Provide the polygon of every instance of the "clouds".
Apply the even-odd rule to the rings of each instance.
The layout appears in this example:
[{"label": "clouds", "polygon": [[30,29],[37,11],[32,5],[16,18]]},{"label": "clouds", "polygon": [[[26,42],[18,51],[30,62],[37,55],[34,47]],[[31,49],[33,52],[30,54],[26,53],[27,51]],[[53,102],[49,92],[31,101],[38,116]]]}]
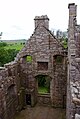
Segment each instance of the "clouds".
[{"label": "clouds", "polygon": [[[66,30],[68,25],[68,3],[75,2],[78,6],[79,7],[78,11],[80,14],[80,7],[79,5],[80,1],[78,0],[49,0],[51,1],[47,0],[0,0],[0,17],[1,15],[0,20],[0,31],[3,31],[4,39],[6,38],[7,39],[14,39],[14,36],[18,38],[22,37],[25,38],[29,38],[29,36],[33,33],[34,27],[34,20],[33,20],[36,15],[38,16],[42,15],[46,15],[47,14],[50,19],[50,29],[57,29]],[[79,17],[80,18],[79,14],[78,13],[78,17],[79,21],[80,21]],[[12,36],[10,35],[13,34]]]}]

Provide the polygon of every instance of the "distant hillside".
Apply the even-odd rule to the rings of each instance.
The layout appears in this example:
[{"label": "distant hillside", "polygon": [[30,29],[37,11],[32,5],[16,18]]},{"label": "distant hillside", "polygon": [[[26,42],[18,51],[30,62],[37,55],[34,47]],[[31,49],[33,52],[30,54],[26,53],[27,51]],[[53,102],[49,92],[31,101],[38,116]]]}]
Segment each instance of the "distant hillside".
[{"label": "distant hillside", "polygon": [[15,43],[26,42],[26,39],[19,39],[17,40],[0,40],[0,42],[13,43]]},{"label": "distant hillside", "polygon": [[23,48],[26,42],[26,40],[24,39],[20,39],[18,40],[0,40],[0,42],[1,44],[6,43],[6,46],[4,46],[4,49],[8,50],[9,49],[14,49],[19,51],[20,50]]}]

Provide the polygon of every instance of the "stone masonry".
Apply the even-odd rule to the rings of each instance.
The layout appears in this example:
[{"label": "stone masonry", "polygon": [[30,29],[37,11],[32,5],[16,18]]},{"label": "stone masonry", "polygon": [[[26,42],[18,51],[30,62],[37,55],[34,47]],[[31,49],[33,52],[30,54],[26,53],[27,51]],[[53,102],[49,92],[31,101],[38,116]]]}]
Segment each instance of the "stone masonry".
[{"label": "stone masonry", "polygon": [[66,110],[67,110],[66,116],[68,116],[65,118],[70,119],[80,119],[80,26],[78,25],[77,24],[76,15],[77,17],[76,13],[77,15],[76,9],[77,11],[77,5],[76,7],[75,3],[71,3],[71,5],[70,3],[68,7],[69,9],[69,18],[68,33],[68,73],[67,88],[67,106]]},{"label": "stone masonry", "polygon": [[[36,77],[40,75],[45,75],[49,77],[50,81],[50,97],[51,105],[55,107],[63,107],[64,104],[65,106],[66,92],[66,87],[67,77],[66,73],[67,69],[66,62],[66,53],[63,47],[59,42],[54,36],[49,29],[49,18],[45,15],[46,16],[41,16],[35,17],[34,22],[35,20],[35,28],[34,32],[30,38],[26,43],[25,47],[19,53],[16,58],[17,58],[16,60],[18,61],[21,68],[22,78],[24,78],[26,83],[26,94],[30,94],[31,95],[31,99],[33,103],[32,105],[33,105],[38,102],[39,98],[38,97],[38,87]],[[26,59],[27,57],[31,57],[32,59],[32,61],[31,62],[27,62]],[[58,57],[59,58],[61,59],[61,62],[57,62]],[[28,77],[23,77],[26,76]]]},{"label": "stone masonry", "polygon": [[[43,104],[50,105],[54,107],[59,107],[64,108],[66,105],[66,99],[67,79],[67,53],[63,47],[60,43],[58,39],[56,39],[49,29],[49,19],[46,14],[43,16],[36,16],[34,20],[35,24],[35,28],[34,31],[29,40],[27,40],[26,44],[22,50],[18,53],[14,61],[5,65],[4,67],[0,68],[0,118],[3,119],[13,119],[15,114],[19,111],[26,107],[27,105],[27,100],[30,101],[30,105],[33,106],[37,103]],[[39,76],[39,75],[46,76],[47,76],[50,81],[50,93],[42,95],[41,96],[38,92],[38,80],[35,78]]]}]

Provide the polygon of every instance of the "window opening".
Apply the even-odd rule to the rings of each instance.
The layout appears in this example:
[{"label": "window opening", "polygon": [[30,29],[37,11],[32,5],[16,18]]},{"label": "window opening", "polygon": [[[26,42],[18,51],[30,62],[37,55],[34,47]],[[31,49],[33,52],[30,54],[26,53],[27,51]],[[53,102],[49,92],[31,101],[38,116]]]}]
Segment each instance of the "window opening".
[{"label": "window opening", "polygon": [[55,56],[54,57],[55,63],[59,64],[63,62],[63,56],[57,55]]},{"label": "window opening", "polygon": [[26,61],[28,62],[32,62],[32,56],[28,55],[27,57],[26,55]]},{"label": "window opening", "polygon": [[38,70],[48,70],[48,62],[37,62],[37,66]]},{"label": "window opening", "polygon": [[50,93],[50,78],[48,76],[44,75],[39,75],[37,76],[38,84],[38,93],[44,94],[49,93]]}]

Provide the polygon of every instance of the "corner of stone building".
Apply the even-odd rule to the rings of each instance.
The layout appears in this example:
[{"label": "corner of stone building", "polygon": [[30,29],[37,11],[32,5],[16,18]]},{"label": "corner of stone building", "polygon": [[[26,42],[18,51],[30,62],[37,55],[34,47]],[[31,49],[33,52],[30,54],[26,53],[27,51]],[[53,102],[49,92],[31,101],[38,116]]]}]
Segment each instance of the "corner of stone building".
[{"label": "corner of stone building", "polygon": [[74,4],[76,3],[71,3],[68,5],[69,11],[69,21],[68,30],[69,28],[68,37],[68,62],[69,60],[68,68],[68,72],[67,87],[67,102],[66,115],[66,119],[78,119],[79,116],[80,118],[80,99],[79,94],[80,96],[80,89],[79,91],[80,85],[79,79],[80,75],[80,66],[78,62],[80,62],[79,60],[80,58],[79,59],[80,55],[78,53],[79,44],[77,48],[76,45],[77,47],[77,41],[75,36],[78,31],[76,31],[77,23],[76,17],[77,15],[77,5]]}]

